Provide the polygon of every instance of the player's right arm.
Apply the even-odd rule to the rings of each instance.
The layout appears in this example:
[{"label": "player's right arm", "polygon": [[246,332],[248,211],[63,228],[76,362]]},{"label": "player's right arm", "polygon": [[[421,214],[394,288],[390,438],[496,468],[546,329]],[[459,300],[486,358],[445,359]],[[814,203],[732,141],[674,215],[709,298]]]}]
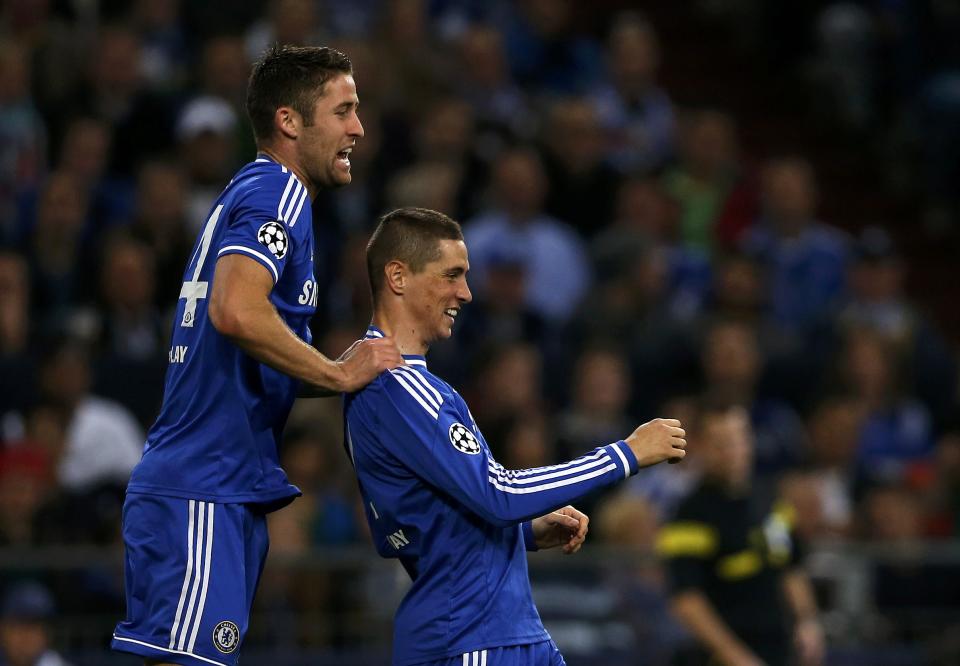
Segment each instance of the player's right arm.
[{"label": "player's right arm", "polygon": [[302,340],[287,326],[269,299],[274,283],[270,271],[262,264],[242,254],[225,254],[217,260],[208,311],[211,322],[218,332],[230,339],[253,358],[314,387],[331,392],[346,392],[358,390],[386,369],[397,367],[404,362],[392,339],[382,338],[362,341],[348,358],[342,361],[332,361]]},{"label": "player's right arm", "polygon": [[448,395],[446,400],[414,369],[404,368],[391,372],[383,381],[384,391],[376,396],[377,403],[372,406],[378,420],[381,442],[414,473],[451,496],[486,521],[499,526],[508,526],[544,515],[599,489],[611,486],[636,473],[640,468],[674,457],[682,457],[685,443],[677,434],[681,429],[668,424],[680,422],[658,419],[642,426],[627,439],[601,447],[568,463],[524,470],[506,470],[487,454],[472,431],[472,420],[463,418],[453,405],[454,399]]}]

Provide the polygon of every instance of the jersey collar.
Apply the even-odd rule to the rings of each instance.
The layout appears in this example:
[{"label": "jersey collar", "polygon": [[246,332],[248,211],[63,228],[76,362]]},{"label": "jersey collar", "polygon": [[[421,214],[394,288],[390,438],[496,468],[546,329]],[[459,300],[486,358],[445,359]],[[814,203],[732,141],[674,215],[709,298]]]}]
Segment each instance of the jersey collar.
[{"label": "jersey collar", "polygon": [[[425,367],[427,366],[425,356],[421,355],[403,354],[402,356],[408,365],[415,365]],[[384,337],[384,333],[377,327],[371,324],[368,328],[365,335],[365,339],[382,338]]]}]

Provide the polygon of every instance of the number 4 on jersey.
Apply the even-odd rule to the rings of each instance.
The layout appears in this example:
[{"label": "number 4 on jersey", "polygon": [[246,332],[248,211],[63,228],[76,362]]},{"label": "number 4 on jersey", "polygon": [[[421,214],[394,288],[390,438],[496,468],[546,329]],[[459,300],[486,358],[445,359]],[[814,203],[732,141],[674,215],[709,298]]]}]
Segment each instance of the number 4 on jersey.
[{"label": "number 4 on jersey", "polygon": [[221,212],[224,206],[222,204],[217,206],[205,225],[198,250],[197,260],[194,268],[192,280],[183,282],[180,294],[180,298],[186,299],[183,316],[180,325],[184,327],[193,327],[197,300],[207,298],[208,286],[208,281],[198,281],[202,268],[208,252],[214,230]]}]

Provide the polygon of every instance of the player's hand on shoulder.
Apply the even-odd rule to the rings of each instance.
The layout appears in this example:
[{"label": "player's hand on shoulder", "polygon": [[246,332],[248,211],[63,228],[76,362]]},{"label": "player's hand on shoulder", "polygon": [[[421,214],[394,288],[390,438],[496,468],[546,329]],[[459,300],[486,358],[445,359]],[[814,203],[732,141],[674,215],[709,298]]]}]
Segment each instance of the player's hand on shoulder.
[{"label": "player's hand on shoulder", "polygon": [[625,441],[629,445],[637,460],[640,467],[645,467],[657,464],[666,460],[677,462],[685,456],[686,441],[685,432],[679,420],[662,418],[656,418],[638,427]]},{"label": "player's hand on shoulder", "polygon": [[402,356],[393,339],[388,337],[360,340],[353,344],[337,361],[343,372],[342,391],[349,392],[357,391],[365,386],[384,371],[395,368],[404,364]]}]

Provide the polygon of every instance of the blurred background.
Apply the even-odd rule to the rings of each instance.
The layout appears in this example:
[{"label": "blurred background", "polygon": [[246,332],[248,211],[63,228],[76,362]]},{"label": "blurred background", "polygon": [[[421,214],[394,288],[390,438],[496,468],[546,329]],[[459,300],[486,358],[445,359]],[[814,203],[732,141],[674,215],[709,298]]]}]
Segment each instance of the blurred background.
[{"label": "blurred background", "polygon": [[[960,664],[960,417],[958,402],[960,199],[960,3],[953,0],[863,0],[858,2],[478,0],[5,0],[0,7],[0,656],[0,663],[19,666],[50,649],[77,665],[138,663],[106,650],[113,625],[124,615],[119,517],[125,483],[160,403],[171,319],[188,253],[210,204],[255,149],[243,106],[249,66],[272,42],[335,45],[353,59],[366,135],[352,154],[353,184],[314,201],[319,306],[312,330],[320,350],[335,357],[364,331],[370,315],[362,249],[379,213],[411,204],[439,209],[462,221],[470,251],[474,303],[464,310],[453,339],[431,350],[431,369],[460,389],[505,467],[547,465],[624,436],[653,416],[676,416],[689,428],[690,454],[684,464],[645,471],[614,492],[583,503],[594,518],[588,547],[575,557],[532,554],[531,573],[541,614],[571,665],[664,664],[689,638],[668,613],[664,569],[653,549],[657,531],[697,479],[698,397],[722,393],[750,411],[756,492],[785,497],[796,507],[833,664]],[[342,442],[338,400],[298,402],[287,429],[283,464],[305,496],[271,518],[272,546],[242,663],[359,665],[388,663],[392,614],[405,589],[405,574],[373,554]]]}]

